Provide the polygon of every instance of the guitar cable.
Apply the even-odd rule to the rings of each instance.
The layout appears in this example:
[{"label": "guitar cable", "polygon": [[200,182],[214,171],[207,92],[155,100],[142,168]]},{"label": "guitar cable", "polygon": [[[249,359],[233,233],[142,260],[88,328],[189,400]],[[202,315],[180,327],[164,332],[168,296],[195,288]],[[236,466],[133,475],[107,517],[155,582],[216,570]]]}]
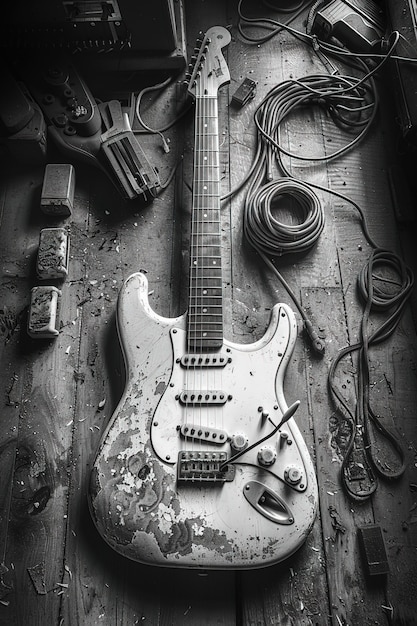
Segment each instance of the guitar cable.
[{"label": "guitar cable", "polygon": [[[337,158],[354,148],[367,134],[376,116],[378,98],[374,76],[390,58],[400,58],[393,53],[401,35],[395,31],[388,40],[389,48],[384,55],[367,55],[355,54],[294,30],[287,25],[279,24],[279,29],[261,39],[247,37],[239,22],[239,31],[247,41],[259,43],[267,40],[284,28],[305,42],[312,43],[316,52],[320,49],[361,71],[362,78],[337,74],[308,76],[299,80],[286,81],[271,90],[254,112],[258,141],[254,162],[242,183],[226,197],[242,187],[248,180],[252,179],[244,204],[244,228],[245,236],[287,288],[282,276],[267,255],[278,256],[282,255],[289,240],[289,231],[282,239],[272,215],[272,204],[276,196],[273,190],[277,184],[277,196],[282,180],[288,180],[287,192],[296,181],[283,162],[282,155],[303,161],[327,161]],[[386,428],[370,406],[369,348],[385,340],[395,331],[411,293],[414,280],[412,272],[395,253],[378,247],[371,237],[363,211],[351,198],[331,189],[310,182],[302,184],[333,195],[352,205],[358,212],[365,237],[373,250],[367,263],[358,277],[358,289],[365,306],[360,329],[360,341],[341,349],[331,364],[328,376],[328,385],[334,402],[351,424],[351,435],[347,444],[341,467],[341,479],[344,490],[354,500],[362,502],[368,500],[377,488],[377,482],[372,473],[389,480],[399,478],[405,471],[405,454],[399,439]],[[314,104],[323,108],[338,127],[355,133],[352,140],[329,155],[314,157],[294,154],[282,146],[279,137],[280,125],[296,108],[308,104]],[[342,358],[358,351],[358,396],[355,413],[351,410],[335,384],[336,372]],[[354,489],[351,484],[349,465],[357,434],[361,437],[371,484],[368,489]],[[384,467],[373,453],[370,432],[371,423],[384,439],[397,457],[396,468]],[[371,310],[386,311],[389,317],[371,334],[368,329]],[[320,229],[318,221],[313,236],[301,245],[300,250],[307,250],[314,245]],[[398,281],[388,281],[376,270],[387,267],[398,276]],[[274,160],[285,178],[273,181],[272,166]],[[241,15],[241,0],[238,5],[239,17],[258,26],[263,25]],[[363,59],[371,57],[378,62],[370,69]],[[396,288],[394,295],[381,287],[384,283]],[[315,205],[310,195],[310,210],[315,216]],[[308,222],[309,213],[304,204],[304,216]],[[267,20],[268,28],[273,27]],[[288,290],[295,303],[292,292]]]},{"label": "guitar cable", "polygon": [[[365,305],[360,330],[360,340],[356,343],[343,348],[333,360],[328,375],[328,385],[333,399],[350,425],[351,435],[346,447],[341,467],[342,485],[347,494],[356,501],[366,501],[377,488],[377,481],[371,472],[371,486],[366,490],[355,490],[350,486],[349,466],[354,448],[356,432],[360,432],[364,443],[363,448],[366,460],[377,475],[387,480],[398,479],[405,472],[405,453],[399,441],[383,424],[380,417],[375,414],[370,405],[369,348],[387,339],[393,334],[399,323],[406,304],[411,294],[414,282],[413,273],[397,255],[387,250],[376,248],[372,252],[370,258],[358,276],[358,291]],[[357,371],[358,379],[358,399],[355,413],[351,410],[348,403],[338,389],[335,380],[338,366],[343,358],[358,351]],[[398,464],[396,468],[386,467],[374,457],[369,427],[371,423],[380,434],[388,443],[391,449],[397,457]],[[370,334],[368,328],[371,311],[387,312],[388,316],[382,324]],[[389,280],[377,272],[382,269],[389,270],[397,276],[399,280]]]},{"label": "guitar cable", "polygon": [[[366,307],[362,318],[360,341],[341,350],[331,364],[328,376],[328,385],[333,398],[351,425],[351,434],[341,466],[342,484],[348,495],[356,501],[366,501],[378,486],[375,480],[368,492],[351,489],[349,477],[349,461],[354,448],[356,432],[360,432],[364,443],[364,451],[370,466],[377,474],[386,479],[395,479],[403,474],[405,467],[405,455],[399,440],[386,428],[369,404],[369,348],[386,339],[395,331],[411,292],[414,280],[411,270],[392,252],[378,248],[370,235],[362,209],[347,196],[317,184],[309,183],[293,178],[283,162],[282,155],[304,161],[328,161],[348,152],[363,139],[375,118],[378,101],[373,75],[391,58],[396,58],[394,51],[400,35],[395,33],[387,54],[370,56],[380,61],[370,70],[362,58],[369,55],[354,54],[294,30],[284,25],[261,40],[247,37],[239,26],[239,30],[246,40],[253,42],[267,41],[284,28],[304,41],[312,43],[316,51],[320,48],[363,71],[362,78],[337,74],[307,76],[301,79],[285,81],[271,90],[254,112],[258,138],[256,154],[249,172],[238,186],[221,199],[226,200],[252,179],[244,203],[244,234],[248,241],[284,285],[299,310],[315,351],[324,354],[324,343],[318,336],[289,285],[271,259],[285,254],[308,252],[316,243],[324,227],[324,215],[322,206],[312,187],[331,194],[349,203],[358,211],[365,237],[373,249],[370,259],[358,278],[358,288]],[[279,136],[280,125],[296,108],[307,104],[321,106],[339,128],[357,132],[352,140],[331,154],[313,157],[294,154],[282,146]],[[342,358],[358,351],[358,399],[354,414],[335,385],[336,372]],[[389,443],[400,461],[396,469],[387,469],[373,456],[369,428],[370,422]],[[304,221],[297,225],[285,225],[274,217],[274,202],[285,197],[293,197],[303,215]],[[397,293],[392,297],[374,283],[384,281],[375,270],[386,265],[398,275]],[[285,412],[279,425],[266,436],[224,462],[221,469],[234,462],[243,454],[272,436],[296,411],[299,403],[295,403]],[[371,310],[391,311],[387,319],[374,333],[369,334],[368,327]],[[141,119],[139,110],[141,97],[150,88],[139,93],[136,107],[137,115],[145,131],[161,134],[171,124],[159,130],[150,129]],[[273,180],[273,163],[278,165],[283,177]],[[241,0],[238,7],[240,17],[249,23],[257,21],[241,17]],[[165,86],[167,80],[153,89]],[[373,477],[371,468],[368,473]]]},{"label": "guitar cable", "polygon": [[[292,253],[300,254],[309,251],[316,243],[324,227],[324,213],[322,204],[312,187],[325,191],[332,191],[321,186],[307,183],[293,177],[283,162],[282,154],[297,159],[309,161],[327,161],[340,156],[353,148],[367,133],[376,114],[376,92],[372,74],[368,74],[369,84],[365,83],[365,77],[359,78],[347,76],[313,75],[297,80],[287,80],[272,88],[255,110],[254,118],[257,129],[257,147],[251,168],[239,185],[221,199],[229,198],[248,181],[251,181],[244,201],[243,226],[245,237],[284,286],[295,304],[302,318],[305,330],[316,353],[323,356],[325,349],[325,343],[308,318],[292,288],[271,259]],[[312,157],[292,154],[281,145],[279,136],[282,124],[296,109],[308,104],[319,106],[327,110],[335,124],[355,131],[355,136],[347,144],[330,155]],[[292,197],[303,215],[304,221],[298,225],[288,225],[278,221],[274,215],[274,203],[285,196]],[[273,169],[275,162],[283,175],[278,179],[274,178]]]},{"label": "guitar cable", "polygon": [[260,445],[269,439],[276,434],[279,430],[295,413],[300,405],[300,401],[298,400],[289,406],[283,414],[282,418],[278,425],[274,426],[273,430],[269,433],[260,439],[256,441],[247,447],[243,449],[236,453],[225,461],[219,465],[219,471],[221,472],[225,471],[228,465],[233,463],[237,461],[240,457],[248,452],[254,448]]}]

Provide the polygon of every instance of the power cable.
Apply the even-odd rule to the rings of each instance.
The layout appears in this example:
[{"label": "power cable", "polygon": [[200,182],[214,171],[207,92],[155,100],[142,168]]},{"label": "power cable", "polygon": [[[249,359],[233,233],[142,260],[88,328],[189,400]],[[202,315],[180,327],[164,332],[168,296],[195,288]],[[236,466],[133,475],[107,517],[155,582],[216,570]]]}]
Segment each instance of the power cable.
[{"label": "power cable", "polygon": [[[360,206],[345,195],[314,183],[307,183],[294,179],[283,160],[283,156],[308,162],[336,159],[351,150],[365,137],[376,117],[378,98],[374,77],[389,59],[401,59],[394,54],[400,35],[394,31],[388,41],[389,48],[385,54],[366,55],[356,54],[329,43],[320,41],[314,36],[298,32],[287,24],[278,23],[274,20],[246,18],[241,14],[242,0],[238,3],[239,31],[246,41],[257,43],[267,41],[284,28],[299,39],[312,45],[315,51],[321,50],[346,62],[361,73],[361,77],[336,74],[306,76],[298,80],[285,81],[272,89],[255,110],[254,118],[257,129],[257,149],[251,168],[239,186],[224,197],[229,197],[250,180],[244,206],[244,235],[285,286],[301,314],[308,329],[301,305],[271,259],[291,251],[308,251],[316,242],[322,228],[322,208],[318,212],[313,196],[306,193],[306,189],[314,188],[338,197],[349,203],[358,211],[365,237],[373,249],[370,258],[358,278],[358,289],[365,304],[358,342],[342,349],[333,361],[328,374],[328,385],[337,407],[343,411],[351,426],[351,435],[347,444],[341,468],[342,484],[349,496],[358,501],[364,501],[370,498],[377,488],[377,475],[390,480],[400,477],[405,470],[405,455],[399,440],[382,423],[370,406],[369,353],[370,347],[389,338],[396,329],[412,290],[414,280],[412,272],[395,253],[378,247],[370,235],[365,216]],[[296,110],[307,105],[321,107],[338,127],[353,134],[353,138],[331,154],[311,156],[296,154],[285,148],[280,140],[280,127]],[[354,413],[335,385],[336,370],[342,359],[353,352],[358,352],[358,399]],[[296,229],[282,226],[273,215],[273,203],[283,192],[294,194],[303,211],[305,222]],[[386,467],[375,457],[370,436],[371,423],[397,456],[396,468]],[[375,310],[387,312],[388,317],[375,332],[369,332],[370,314]],[[249,36],[243,29],[242,22],[272,30],[261,39]],[[359,440],[364,464],[356,463],[356,469],[363,471],[364,480],[352,471],[352,460]],[[382,268],[396,275],[396,281],[390,281],[376,272]],[[283,177],[274,181],[274,165],[279,169]],[[365,62],[365,58],[377,61],[371,69]],[[305,195],[300,205],[301,189]],[[383,285],[388,285],[390,290],[383,289]]]}]

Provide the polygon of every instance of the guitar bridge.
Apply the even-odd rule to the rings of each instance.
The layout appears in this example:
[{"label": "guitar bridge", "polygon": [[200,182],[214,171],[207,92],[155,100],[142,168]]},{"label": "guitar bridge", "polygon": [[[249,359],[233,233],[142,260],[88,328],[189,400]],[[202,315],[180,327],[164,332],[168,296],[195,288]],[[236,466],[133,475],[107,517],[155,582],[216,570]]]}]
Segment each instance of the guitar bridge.
[{"label": "guitar bridge", "polygon": [[180,451],[178,457],[178,465],[177,478],[178,482],[190,482],[221,483],[233,481],[235,474],[235,469],[233,465],[228,465],[222,471],[220,468],[228,458],[226,452],[196,452]]}]

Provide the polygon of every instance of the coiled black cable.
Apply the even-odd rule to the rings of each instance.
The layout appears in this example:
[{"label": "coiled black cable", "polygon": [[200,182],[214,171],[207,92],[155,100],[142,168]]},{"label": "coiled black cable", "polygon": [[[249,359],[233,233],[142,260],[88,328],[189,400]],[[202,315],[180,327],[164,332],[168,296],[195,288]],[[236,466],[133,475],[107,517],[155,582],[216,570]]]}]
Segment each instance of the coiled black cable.
[{"label": "coiled black cable", "polygon": [[[302,317],[305,329],[310,338],[313,347],[318,354],[324,354],[325,345],[308,318],[291,287],[270,257],[278,257],[288,253],[305,253],[315,245],[324,227],[324,214],[322,205],[311,184],[293,178],[283,161],[283,155],[302,160],[328,161],[341,155],[354,147],[368,131],[375,115],[377,98],[373,78],[367,84],[362,78],[316,74],[296,80],[285,81],[272,88],[256,109],[254,118],[258,133],[256,154],[249,172],[239,186],[251,180],[244,204],[244,233],[248,241],[257,251],[271,270],[275,273],[288,292]],[[292,113],[308,104],[325,108],[336,123],[350,129],[354,134],[347,144],[330,155],[307,156],[293,154],[282,146],[280,140],[280,130],[283,123]],[[287,225],[278,221],[272,211],[277,197],[292,196],[303,213],[304,220],[301,224]],[[274,166],[281,172],[281,177],[274,176]],[[236,188],[228,195],[236,193]]]},{"label": "coiled black cable", "polygon": [[[247,209],[244,213],[244,234],[251,245],[260,252],[273,256],[280,256],[291,253],[302,253],[306,252],[315,245],[324,227],[324,216],[322,206],[319,199],[313,190],[306,184],[301,181],[289,178],[282,178],[271,182],[260,187],[251,194],[246,203]],[[274,204],[279,199],[287,199],[286,206],[290,211],[294,200],[302,212],[303,220],[300,224],[287,224],[277,219],[274,213]]]},{"label": "coiled black cable", "polygon": [[[338,407],[351,425],[351,436],[347,444],[341,468],[343,487],[350,497],[358,501],[365,501],[373,494],[377,487],[377,481],[372,471],[375,470],[375,474],[390,480],[398,478],[405,472],[405,455],[398,438],[385,427],[370,405],[369,354],[369,348],[387,339],[392,335],[399,323],[405,306],[411,294],[414,282],[413,273],[398,256],[389,250],[374,248],[370,257],[358,276],[358,289],[365,306],[361,324],[359,341],[340,350],[330,366],[328,377],[329,390]],[[337,369],[343,358],[358,351],[357,373],[358,377],[358,399],[354,413],[348,403],[340,392],[335,381]],[[355,445],[355,434],[360,431],[363,442],[363,451],[369,466],[369,472],[372,478],[370,485],[365,489],[350,481],[349,468]],[[397,467],[385,466],[374,457],[369,427],[371,423],[389,444],[398,461]],[[370,314],[372,310],[390,313],[385,321],[370,334],[368,330]],[[394,280],[385,276],[389,272],[395,276]],[[377,271],[383,270],[385,277]]]},{"label": "coiled black cable", "polygon": [[[360,72],[361,77],[341,75],[339,71],[332,75],[315,75],[283,82],[270,91],[255,111],[255,122],[258,132],[258,142],[255,158],[250,170],[239,188],[251,178],[251,184],[246,196],[244,211],[244,232],[247,239],[276,274],[289,292],[302,316],[307,330],[312,328],[294,294],[271,259],[290,251],[307,250],[314,245],[322,227],[320,220],[310,220],[311,196],[303,198],[304,216],[307,223],[301,227],[300,241],[290,241],[294,233],[285,227],[283,234],[273,218],[272,208],[274,199],[282,192],[282,180],[288,181],[287,191],[301,189],[283,160],[283,156],[304,161],[326,161],[337,158],[354,148],[365,136],[370,129],[376,115],[378,99],[374,76],[390,58],[395,58],[394,51],[400,36],[396,31],[390,38],[388,52],[383,55],[365,55],[378,61],[370,70],[363,56],[318,40],[314,35],[300,33],[288,25],[268,19],[253,19],[242,16],[240,0],[238,4],[239,21],[238,30],[247,42],[256,43],[267,41],[283,28],[318,51],[322,51],[343,60]],[[354,500],[365,501],[373,494],[377,486],[376,474],[391,480],[401,476],[405,467],[405,455],[399,440],[382,423],[370,406],[369,387],[369,347],[386,339],[394,332],[410,295],[414,280],[411,271],[395,253],[379,248],[371,237],[362,208],[347,196],[317,184],[303,183],[349,202],[359,213],[365,237],[373,249],[369,260],[358,278],[358,289],[365,304],[358,342],[340,350],[329,369],[328,383],[333,399],[351,424],[351,435],[347,443],[341,469],[343,487]],[[306,105],[320,106],[339,128],[354,134],[351,140],[329,155],[316,155],[294,154],[282,145],[279,135],[281,125],[296,109]],[[358,399],[353,412],[334,383],[337,368],[343,358],[358,351]],[[369,429],[371,423],[387,442],[398,459],[396,468],[387,468],[374,456]],[[364,463],[362,469],[367,478],[363,483],[352,476],[350,462],[358,440]],[[369,318],[372,310],[387,311],[388,317],[375,332],[369,333]],[[264,28],[271,31],[262,38],[250,37],[243,28],[243,23]],[[379,276],[377,270],[383,268],[396,274],[397,279],[393,282]],[[274,180],[273,170],[274,164],[285,178]],[[318,352],[325,350],[316,332]],[[390,290],[383,288],[389,284]]]}]

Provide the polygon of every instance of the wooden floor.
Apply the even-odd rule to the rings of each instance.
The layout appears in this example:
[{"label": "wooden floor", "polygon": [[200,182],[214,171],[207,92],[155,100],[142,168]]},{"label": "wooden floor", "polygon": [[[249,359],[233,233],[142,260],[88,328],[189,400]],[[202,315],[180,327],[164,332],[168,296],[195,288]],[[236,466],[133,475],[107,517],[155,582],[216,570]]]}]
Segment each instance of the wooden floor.
[{"label": "wooden floor", "polygon": [[[50,342],[29,339],[24,326],[31,287],[36,284],[34,265],[40,229],[54,223],[38,209],[43,167],[3,165],[1,180],[0,389],[0,624],[6,626],[74,626],[193,625],[372,626],[398,623],[417,624],[417,353],[415,305],[407,307],[394,336],[371,351],[371,397],[374,408],[399,436],[406,453],[406,472],[399,481],[381,482],[372,500],[361,505],[346,498],[340,479],[343,422],[328,393],[327,376],[331,362],[340,349],[357,338],[363,309],[356,292],[357,276],[371,253],[355,210],[347,202],[320,191],[326,225],[315,249],[297,260],[282,261],[281,269],[326,339],[326,356],[317,359],[300,333],[285,380],[285,398],[302,402],[296,418],[315,463],[319,489],[319,514],[307,541],[295,555],[275,567],[253,571],[200,573],[146,567],[123,559],[105,545],[90,520],[86,499],[89,471],[98,442],[123,389],[123,366],[115,328],[116,299],[123,280],[138,269],[147,271],[151,307],[170,318],[185,311],[187,280],[187,255],[193,135],[192,113],[166,133],[171,149],[166,155],[157,136],[144,140],[163,181],[182,154],[175,180],[148,208],[124,201],[103,175],[76,163],[75,210],[65,222],[71,237],[70,273],[62,288],[61,328],[58,339]],[[238,35],[235,0],[189,0],[186,4],[188,50],[191,55],[197,32],[218,24],[231,28],[232,40],[227,53],[232,85],[222,88],[219,99],[222,176],[222,194],[235,186],[250,166],[255,138],[253,111],[271,87],[288,78],[326,71],[317,55],[290,35],[282,33],[263,45],[249,45]],[[397,159],[391,148],[391,111],[385,100],[372,132],[355,150],[335,161],[302,167],[302,177],[347,194],[363,207],[372,237],[381,245],[404,255],[410,265],[415,265],[415,227],[413,221],[399,221],[391,198],[388,172]],[[242,240],[242,190],[222,210],[224,286],[226,296],[225,335],[233,341],[250,343],[265,333],[271,307],[280,300],[294,307],[285,289]],[[288,139],[293,149],[320,151],[338,144],[339,132],[316,110],[288,126]],[[383,529],[390,570],[385,583],[367,581],[358,542],[358,527],[374,523]],[[180,95],[177,86],[143,99],[143,117],[160,127],[178,110]],[[256,98],[240,110],[229,106],[231,95],[245,76],[257,81]],[[346,359],[338,371],[338,383],[352,399],[356,388],[355,367]],[[247,2],[254,15],[263,4]],[[394,621],[408,613],[409,621]],[[305,14],[295,23],[302,27]]]}]

